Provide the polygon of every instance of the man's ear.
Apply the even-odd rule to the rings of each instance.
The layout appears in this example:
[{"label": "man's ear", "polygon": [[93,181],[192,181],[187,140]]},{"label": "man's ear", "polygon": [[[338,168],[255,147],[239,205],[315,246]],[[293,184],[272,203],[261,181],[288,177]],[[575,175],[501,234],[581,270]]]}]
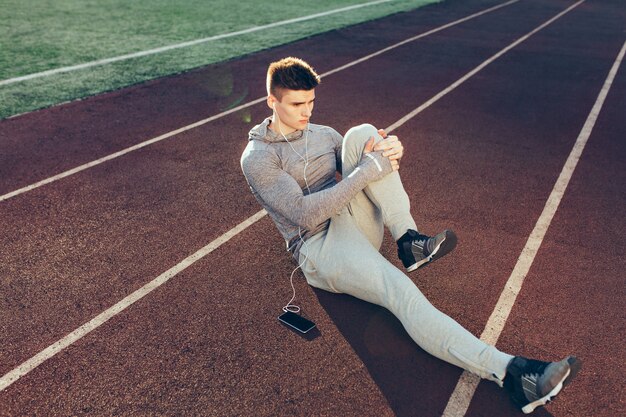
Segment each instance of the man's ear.
[{"label": "man's ear", "polygon": [[267,98],[267,103],[268,107],[275,110],[275,104],[278,100],[272,95],[269,95]]}]

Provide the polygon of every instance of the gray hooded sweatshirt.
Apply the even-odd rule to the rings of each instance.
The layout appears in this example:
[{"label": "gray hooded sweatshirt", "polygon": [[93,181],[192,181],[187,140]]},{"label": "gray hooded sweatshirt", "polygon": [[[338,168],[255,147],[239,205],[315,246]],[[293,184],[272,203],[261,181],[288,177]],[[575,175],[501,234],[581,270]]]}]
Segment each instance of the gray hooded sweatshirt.
[{"label": "gray hooded sweatshirt", "polygon": [[254,196],[268,213],[286,242],[287,248],[298,259],[300,247],[304,240],[327,229],[331,217],[346,207],[352,198],[368,184],[381,178],[393,171],[388,158],[382,156],[382,152],[373,152],[364,155],[356,169],[340,181],[336,179],[336,172],[341,173],[341,152],[343,138],[338,132],[327,126],[310,124],[302,131],[298,130],[284,137],[268,128],[272,119],[268,118],[249,131],[249,142],[241,157],[242,170]]}]

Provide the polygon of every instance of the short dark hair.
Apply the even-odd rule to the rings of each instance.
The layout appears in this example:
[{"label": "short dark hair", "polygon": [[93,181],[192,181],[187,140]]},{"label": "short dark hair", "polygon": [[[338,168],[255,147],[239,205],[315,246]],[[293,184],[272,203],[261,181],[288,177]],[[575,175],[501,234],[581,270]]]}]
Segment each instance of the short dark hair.
[{"label": "short dark hair", "polygon": [[301,59],[293,57],[288,57],[272,63],[268,66],[266,85],[268,94],[274,95],[280,101],[282,94],[281,90],[285,89],[294,90],[311,90],[320,84],[321,80],[319,76],[310,65]]}]

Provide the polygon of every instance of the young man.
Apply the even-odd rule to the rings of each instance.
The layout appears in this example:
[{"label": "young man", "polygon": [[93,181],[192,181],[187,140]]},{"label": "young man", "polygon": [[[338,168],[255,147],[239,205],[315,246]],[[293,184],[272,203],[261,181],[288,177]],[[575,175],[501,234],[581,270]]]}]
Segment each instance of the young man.
[{"label": "young man", "polygon": [[[437,357],[505,387],[516,404],[527,414],[550,400],[573,378],[581,363],[572,355],[558,362],[545,362],[512,356],[482,342],[449,317],[432,306],[411,280],[379,253],[385,226],[397,242],[399,256],[408,272],[412,271],[450,252],[456,246],[456,236],[449,229],[433,237],[420,234],[410,213],[409,200],[398,173],[403,148],[399,139],[369,125],[354,126],[344,137],[331,128],[310,123],[315,100],[315,88],[321,80],[308,63],[296,58],[286,58],[270,65],[267,74],[267,104],[274,114],[250,131],[248,144],[241,158],[242,169],[253,194],[274,221],[310,285],[328,291],[347,294],[383,306],[396,315],[414,341],[425,350]],[[343,176],[341,182],[334,179],[337,171]]]}]

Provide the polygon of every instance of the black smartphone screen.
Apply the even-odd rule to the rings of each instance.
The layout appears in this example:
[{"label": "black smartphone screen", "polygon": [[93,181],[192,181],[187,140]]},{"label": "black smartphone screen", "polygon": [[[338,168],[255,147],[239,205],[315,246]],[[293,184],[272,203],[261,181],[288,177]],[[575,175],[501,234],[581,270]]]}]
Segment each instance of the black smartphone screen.
[{"label": "black smartphone screen", "polygon": [[278,320],[287,325],[297,330],[302,333],[306,333],[307,332],[316,326],[313,322],[295,313],[289,311],[282,314],[278,317]]}]

